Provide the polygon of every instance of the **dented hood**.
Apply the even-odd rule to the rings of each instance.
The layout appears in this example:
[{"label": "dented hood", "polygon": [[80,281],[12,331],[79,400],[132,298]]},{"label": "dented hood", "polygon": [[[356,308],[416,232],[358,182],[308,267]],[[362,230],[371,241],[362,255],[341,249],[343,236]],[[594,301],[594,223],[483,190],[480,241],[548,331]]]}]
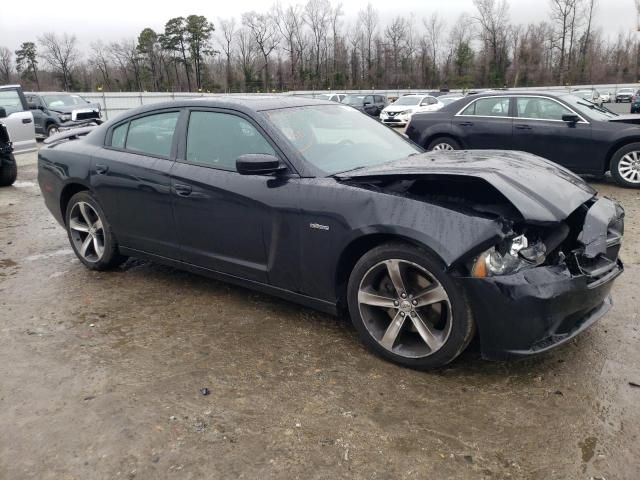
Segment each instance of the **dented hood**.
[{"label": "dented hood", "polygon": [[584,180],[558,165],[531,154],[523,152],[492,150],[475,150],[477,151],[431,152],[411,156],[404,159],[372,167],[366,167],[335,175],[340,180],[354,179],[379,178],[387,176],[463,176],[480,178],[494,187],[508,199],[527,221],[538,222],[561,222],[582,204],[597,194]]}]

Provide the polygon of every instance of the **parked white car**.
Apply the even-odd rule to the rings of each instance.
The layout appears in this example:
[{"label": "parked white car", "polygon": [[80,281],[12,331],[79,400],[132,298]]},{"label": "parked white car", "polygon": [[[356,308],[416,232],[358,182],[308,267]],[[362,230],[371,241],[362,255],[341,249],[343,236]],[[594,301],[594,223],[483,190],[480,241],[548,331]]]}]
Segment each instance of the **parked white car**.
[{"label": "parked white car", "polygon": [[602,92],[600,95],[601,100],[602,98],[602,103],[611,103],[612,99],[612,95],[611,92],[607,91],[608,92]]},{"label": "parked white car", "polygon": [[440,102],[437,98],[430,95],[414,94],[408,94],[401,97],[393,103],[383,109],[379,117],[383,123],[396,126],[406,126],[414,113],[421,112],[431,112],[436,111],[444,107],[444,103]]},{"label": "parked white car", "polygon": [[36,150],[37,147],[35,135],[35,127],[32,113],[29,109],[24,95],[19,85],[8,85],[6,86],[0,86],[0,105],[6,115],[1,121],[5,126],[13,145],[13,150],[15,154]]}]

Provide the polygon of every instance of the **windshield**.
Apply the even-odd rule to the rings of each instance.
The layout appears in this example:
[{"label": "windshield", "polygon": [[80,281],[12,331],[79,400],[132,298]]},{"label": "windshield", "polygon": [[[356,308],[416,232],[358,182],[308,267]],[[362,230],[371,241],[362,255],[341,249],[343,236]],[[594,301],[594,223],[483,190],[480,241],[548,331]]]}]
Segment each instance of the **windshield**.
[{"label": "windshield", "polygon": [[403,96],[405,97],[400,97],[398,100],[393,103],[393,105],[408,105],[406,106],[414,105],[418,105],[421,99],[421,97],[417,97]]},{"label": "windshield", "polygon": [[612,112],[607,109],[587,100],[580,96],[573,94],[562,97],[569,105],[580,113],[584,114],[595,120],[608,121],[609,119],[617,117],[618,115]]},{"label": "windshield", "polygon": [[364,167],[378,165],[422,152],[420,148],[372,118],[346,106],[340,105],[323,105],[282,109],[263,112],[286,138],[290,141],[306,160],[329,175]]},{"label": "windshield", "polygon": [[360,106],[364,103],[365,95],[347,95],[344,99],[342,103],[344,103],[350,105]]},{"label": "windshield", "polygon": [[633,89],[631,88],[623,88],[619,90],[618,93],[633,93]]},{"label": "windshield", "polygon": [[44,95],[43,98],[44,101],[48,107],[52,108],[64,106],[72,106],[81,105],[86,103],[81,97],[74,95]]}]

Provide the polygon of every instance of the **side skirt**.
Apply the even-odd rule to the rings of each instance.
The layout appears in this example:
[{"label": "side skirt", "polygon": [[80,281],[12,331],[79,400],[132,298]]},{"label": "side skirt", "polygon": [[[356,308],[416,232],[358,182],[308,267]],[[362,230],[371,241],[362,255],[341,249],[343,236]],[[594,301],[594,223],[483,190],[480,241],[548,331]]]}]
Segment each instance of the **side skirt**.
[{"label": "side skirt", "polygon": [[124,255],[151,261],[170,266],[204,276],[277,297],[312,308],[319,311],[333,315],[338,315],[338,309],[336,304],[328,301],[319,299],[269,285],[245,279],[228,274],[208,269],[191,264],[125,247],[120,247],[119,250]]}]

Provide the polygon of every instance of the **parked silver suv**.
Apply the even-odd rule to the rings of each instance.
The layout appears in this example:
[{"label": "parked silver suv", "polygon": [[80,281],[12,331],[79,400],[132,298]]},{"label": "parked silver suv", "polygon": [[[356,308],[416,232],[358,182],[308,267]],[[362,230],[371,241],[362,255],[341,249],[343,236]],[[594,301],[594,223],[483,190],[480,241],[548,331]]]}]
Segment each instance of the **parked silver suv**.
[{"label": "parked silver suv", "polygon": [[37,149],[35,133],[34,119],[21,88],[19,85],[8,85],[6,86],[0,86],[0,106],[6,111],[6,117],[1,119],[0,121],[6,128],[12,143],[14,153],[22,153],[35,150]]}]

